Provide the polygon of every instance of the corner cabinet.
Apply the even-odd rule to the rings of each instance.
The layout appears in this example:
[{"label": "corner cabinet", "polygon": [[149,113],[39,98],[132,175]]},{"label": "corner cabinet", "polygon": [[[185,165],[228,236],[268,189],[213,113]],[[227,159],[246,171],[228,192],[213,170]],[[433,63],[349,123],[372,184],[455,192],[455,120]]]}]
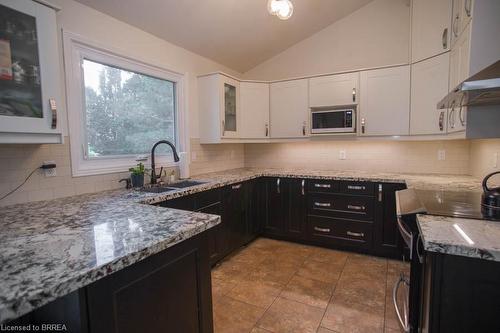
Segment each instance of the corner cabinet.
[{"label": "corner cabinet", "polygon": [[359,113],[359,122],[358,127],[362,136],[372,136],[389,135],[396,136],[409,134],[410,81],[410,66],[400,66],[360,72],[360,85],[361,95]]},{"label": "corner cabinet", "polygon": [[220,143],[227,139],[235,139],[239,138],[240,98],[240,82],[230,77],[220,73],[203,76],[198,78],[198,87],[200,120],[200,139],[201,143]]},{"label": "corner cabinet", "polygon": [[62,102],[61,98],[60,67],[57,38],[56,14],[53,9],[32,1],[0,0],[0,56],[0,143],[62,143],[63,138],[60,119]]},{"label": "corner cabinet", "polygon": [[309,122],[308,79],[293,80],[273,83],[270,86],[270,110],[271,138],[304,138],[309,136]]}]

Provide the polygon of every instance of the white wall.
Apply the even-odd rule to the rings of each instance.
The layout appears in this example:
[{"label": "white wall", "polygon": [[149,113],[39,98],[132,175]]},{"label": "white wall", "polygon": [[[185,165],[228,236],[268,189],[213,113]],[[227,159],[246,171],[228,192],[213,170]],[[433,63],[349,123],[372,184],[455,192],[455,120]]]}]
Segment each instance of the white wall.
[{"label": "white wall", "polygon": [[[80,35],[89,40],[116,50],[125,50],[127,55],[161,67],[186,74],[187,111],[191,138],[198,138],[197,75],[220,70],[237,76],[242,75],[224,66],[167,42],[132,26],[71,0],[49,0],[63,9],[57,15],[58,27]],[[13,189],[23,181],[30,172],[44,161],[53,160],[57,163],[57,177],[46,178],[37,171],[27,183],[12,195],[0,202],[0,206],[31,201],[44,200],[123,187],[117,180],[128,176],[128,172],[82,177],[72,177],[68,136],[64,145],[0,145],[0,196]],[[222,146],[203,154],[196,162],[194,171],[199,172],[206,170],[214,171],[243,166],[243,146],[239,147],[228,147]],[[185,142],[198,151],[204,151],[199,145],[197,139],[189,140]],[[65,82],[62,57],[62,45],[59,44],[61,61],[61,82]],[[64,125],[64,134],[68,135],[65,112],[60,112]],[[59,110],[65,109],[64,103],[59,103]],[[62,39],[59,35],[60,44]],[[65,95],[63,90],[63,100]]]},{"label": "white wall", "polygon": [[[483,178],[487,174],[496,171],[500,171],[500,139],[485,139],[483,140],[471,140],[470,162],[471,168],[470,172],[474,176]],[[497,182],[500,185],[500,176],[496,176]]]},{"label": "white wall", "polygon": [[409,61],[410,15],[410,0],[374,0],[365,6],[279,54],[243,74],[248,79],[271,80],[310,75],[405,63]]}]

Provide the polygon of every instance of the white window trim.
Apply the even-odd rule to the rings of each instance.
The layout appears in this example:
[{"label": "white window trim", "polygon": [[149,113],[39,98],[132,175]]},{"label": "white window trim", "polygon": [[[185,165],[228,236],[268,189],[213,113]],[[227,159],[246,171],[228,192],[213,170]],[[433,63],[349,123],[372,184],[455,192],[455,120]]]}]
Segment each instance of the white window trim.
[{"label": "white window trim", "polygon": [[[177,112],[175,116],[177,134],[177,152],[187,151],[189,157],[189,146],[187,121],[185,85],[185,75],[181,73],[170,70],[138,60],[137,57],[128,56],[126,51],[112,50],[97,43],[86,39],[76,34],[63,30],[63,42],[68,118],[71,156],[72,176],[84,176],[128,171],[126,170],[138,163],[135,156],[117,158],[85,159],[84,154],[85,133],[84,128],[84,84],[82,75],[83,71],[81,65],[83,58],[94,61],[117,66],[123,69],[144,74],[174,82],[175,86],[175,103]],[[177,165],[170,153],[165,156],[156,156],[156,167],[172,167]],[[144,165],[150,167],[149,159]]]}]

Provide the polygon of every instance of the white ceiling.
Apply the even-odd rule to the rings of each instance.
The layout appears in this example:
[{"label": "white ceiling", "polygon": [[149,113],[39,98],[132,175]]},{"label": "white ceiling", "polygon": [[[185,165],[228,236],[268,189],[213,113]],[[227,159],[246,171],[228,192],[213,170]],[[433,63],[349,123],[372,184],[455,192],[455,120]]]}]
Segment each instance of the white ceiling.
[{"label": "white ceiling", "polygon": [[142,1],[132,0],[76,0],[82,3],[191,51],[211,59],[236,71],[245,72],[289,47],[358,9],[373,0],[292,0],[294,7],[294,14],[288,21],[282,21],[267,13],[267,0],[146,0]]}]

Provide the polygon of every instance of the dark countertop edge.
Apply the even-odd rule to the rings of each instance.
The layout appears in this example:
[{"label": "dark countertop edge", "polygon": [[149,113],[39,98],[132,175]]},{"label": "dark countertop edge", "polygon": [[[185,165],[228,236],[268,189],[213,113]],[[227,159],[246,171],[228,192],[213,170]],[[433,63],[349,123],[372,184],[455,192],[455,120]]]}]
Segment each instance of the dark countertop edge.
[{"label": "dark countertop edge", "polygon": [[[143,248],[139,250],[125,255],[98,267],[92,269],[76,277],[62,281],[56,287],[51,290],[50,296],[45,296],[48,290],[40,290],[38,294],[31,295],[27,298],[19,302],[15,302],[8,306],[0,307],[0,314],[7,314],[7,316],[0,318],[0,324],[4,323],[8,320],[16,319],[57,299],[97,281],[111,274],[126,268],[162,251],[166,250],[178,244],[218,225],[222,221],[219,215],[213,215],[201,226],[195,227],[188,231],[191,236],[183,238],[179,234]],[[39,295],[45,295],[40,298],[44,301],[39,301],[35,304],[31,303],[32,299]],[[14,305],[17,310],[15,314],[9,315],[12,311],[10,310]],[[202,214],[206,216],[212,214]]]}]

